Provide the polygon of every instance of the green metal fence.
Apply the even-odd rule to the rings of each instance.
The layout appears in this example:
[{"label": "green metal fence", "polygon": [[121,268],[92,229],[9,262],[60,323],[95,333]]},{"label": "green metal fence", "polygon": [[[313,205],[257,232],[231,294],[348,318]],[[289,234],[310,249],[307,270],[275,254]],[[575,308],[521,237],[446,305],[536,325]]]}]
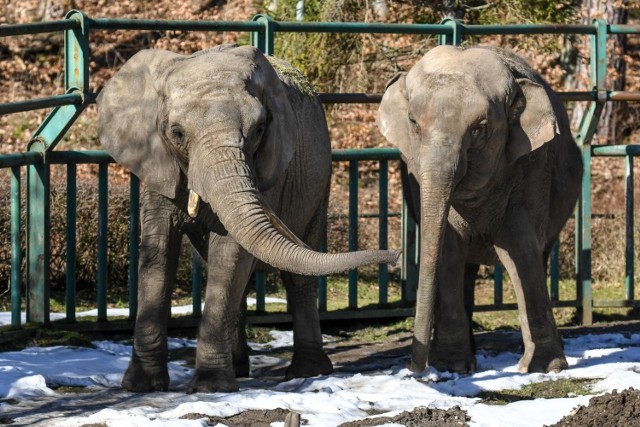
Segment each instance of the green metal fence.
[{"label": "green metal fence", "polygon": [[[26,152],[0,156],[0,168],[9,169],[11,182],[11,282],[12,326],[20,328],[21,286],[25,283],[27,320],[49,324],[50,229],[49,168],[56,163],[67,166],[67,250],[66,319],[75,320],[76,165],[82,163],[98,163],[99,222],[97,292],[98,321],[106,321],[107,293],[107,215],[108,163],[114,161],[103,151],[56,151],[55,147],[86,106],[94,102],[96,94],[89,90],[89,31],[102,29],[117,30],[243,31],[251,34],[251,43],[269,55],[274,54],[274,39],[277,33],[298,32],[355,33],[438,35],[440,44],[459,44],[465,36],[496,34],[586,34],[590,40],[590,91],[558,93],[564,101],[590,101],[575,139],[582,149],[585,171],[582,194],[576,213],[576,230],[577,290],[575,299],[560,300],[558,293],[557,249],[552,253],[551,294],[554,305],[579,307],[583,324],[591,324],[593,306],[640,307],[640,302],[634,299],[633,218],[633,157],[638,155],[640,146],[590,146],[603,105],[609,101],[640,101],[640,92],[608,91],[605,86],[607,60],[606,49],[607,36],[613,34],[640,34],[639,26],[609,25],[604,20],[596,20],[589,25],[465,25],[449,19],[437,24],[321,23],[277,22],[262,14],[247,22],[143,20],[90,18],[75,9],[58,21],[0,26],[0,37],[60,31],[64,32],[65,94],[0,104],[0,115],[45,108],[53,108],[28,144]],[[594,301],[591,292],[591,156],[623,156],[626,163],[627,238],[626,243],[625,299],[620,301]],[[379,248],[386,248],[389,212],[387,206],[388,162],[399,160],[399,152],[392,148],[334,151],[333,158],[337,161],[350,161],[349,250],[357,249],[358,161],[377,160],[380,164],[379,203]],[[403,212],[403,263],[402,268],[403,300],[409,304],[417,284],[417,268],[416,227]],[[134,319],[136,308],[139,188],[137,178],[131,175],[130,273],[130,318]],[[357,270],[349,275],[349,311],[338,314],[327,312],[326,279],[320,278],[320,306],[324,318],[340,317],[383,316],[390,314],[386,309],[357,311]],[[378,103],[382,94],[331,93],[320,95],[324,103]],[[496,267],[494,304],[475,307],[479,310],[515,309],[515,304],[504,304],[502,300],[502,274],[500,266]],[[194,316],[200,316],[200,289],[201,266],[194,261]],[[27,223],[23,226],[20,219],[22,183],[20,177],[22,167],[26,169]],[[380,307],[386,305],[388,276],[386,265],[379,268]],[[257,276],[258,312],[264,311],[264,276]],[[24,229],[27,237],[26,271],[21,272],[22,256],[19,243]],[[397,309],[392,315],[410,315],[411,309]]]}]

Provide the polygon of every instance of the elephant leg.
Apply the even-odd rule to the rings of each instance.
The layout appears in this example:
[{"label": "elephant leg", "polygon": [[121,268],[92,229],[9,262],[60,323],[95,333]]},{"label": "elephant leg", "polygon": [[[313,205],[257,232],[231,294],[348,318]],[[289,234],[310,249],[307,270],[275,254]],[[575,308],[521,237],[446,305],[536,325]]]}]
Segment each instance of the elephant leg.
[{"label": "elephant leg", "polygon": [[447,227],[444,239],[442,261],[438,267],[437,288],[437,304],[434,335],[429,354],[429,364],[439,370],[463,373],[468,373],[474,371],[476,366],[472,342],[471,326],[465,303],[465,262],[467,247],[465,243],[451,227]]},{"label": "elephant leg", "polygon": [[318,375],[326,375],[333,372],[332,363],[322,348],[322,338],[319,315],[317,307],[317,282],[316,277],[295,275],[283,272],[282,276],[286,289],[289,309],[293,317],[294,350],[291,364],[287,370],[285,379],[312,377]]},{"label": "elephant leg", "polygon": [[254,258],[230,237],[212,233],[210,237],[207,265],[208,269],[207,286],[204,309],[199,328],[196,356],[196,371],[188,386],[187,392],[230,392],[239,390],[233,363],[233,353],[234,343],[237,339],[238,330],[240,321],[241,303],[249,277],[254,266]]},{"label": "elephant leg", "polygon": [[524,344],[524,353],[519,363],[519,372],[542,372],[559,371],[568,367],[563,351],[562,342],[555,323],[546,284],[546,272],[544,266],[543,251],[537,240],[535,229],[526,219],[526,215],[514,216],[506,220],[496,239],[496,252],[512,279],[515,289]]},{"label": "elephant leg", "polygon": [[167,391],[169,386],[167,336],[167,323],[170,316],[171,290],[176,278],[178,255],[180,250],[181,236],[177,226],[172,219],[175,208],[171,202],[155,193],[143,192],[141,208],[141,233],[138,293],[138,308],[135,326],[133,351],[131,360],[122,381],[122,387],[127,390],[138,392]]}]

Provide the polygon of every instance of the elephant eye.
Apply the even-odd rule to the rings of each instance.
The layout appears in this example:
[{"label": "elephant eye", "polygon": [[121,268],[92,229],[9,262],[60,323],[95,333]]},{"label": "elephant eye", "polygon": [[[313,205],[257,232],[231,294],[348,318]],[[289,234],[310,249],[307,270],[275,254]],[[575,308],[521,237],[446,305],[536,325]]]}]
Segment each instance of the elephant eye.
[{"label": "elephant eye", "polygon": [[183,143],[185,138],[184,130],[179,126],[179,125],[175,124],[171,126],[170,131],[171,139],[179,143]]},{"label": "elephant eye", "polygon": [[266,128],[264,124],[261,124],[257,126],[255,130],[255,134],[256,138],[260,139],[264,133]]},{"label": "elephant eye", "polygon": [[408,115],[408,119],[410,123],[410,124],[414,130],[414,131],[418,132],[420,129],[420,127],[415,118],[410,112]]},{"label": "elephant eye", "polygon": [[472,138],[476,139],[484,135],[486,131],[487,120],[483,120],[471,129],[471,134]]}]

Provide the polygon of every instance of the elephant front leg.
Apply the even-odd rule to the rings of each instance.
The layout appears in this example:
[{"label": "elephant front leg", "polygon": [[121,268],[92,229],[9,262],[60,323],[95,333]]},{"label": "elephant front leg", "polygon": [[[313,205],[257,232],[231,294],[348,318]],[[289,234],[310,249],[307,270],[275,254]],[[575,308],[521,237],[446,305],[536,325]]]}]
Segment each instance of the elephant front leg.
[{"label": "elephant front leg", "polygon": [[434,367],[440,371],[448,371],[462,373],[469,373],[475,371],[476,365],[473,344],[473,339],[465,292],[465,264],[467,245],[451,227],[447,227],[444,240],[442,262],[438,267],[437,286],[436,315],[433,339],[429,355],[429,365]]},{"label": "elephant front leg", "polygon": [[293,327],[294,351],[291,364],[287,370],[285,379],[312,377],[318,375],[327,375],[333,372],[333,366],[331,361],[324,351],[322,345],[322,336],[319,315],[317,307],[317,281],[315,277],[296,275],[282,272],[282,277],[286,288],[288,304],[293,320]]},{"label": "elephant front leg", "polygon": [[[234,392],[239,388],[234,367],[233,349],[239,345],[239,329],[244,327],[241,317],[241,303],[247,283],[254,265],[254,258],[243,249],[230,237],[211,234],[209,249],[207,287],[203,315],[200,323],[196,356],[196,371],[188,386],[187,393],[202,392]],[[247,368],[243,370],[248,372],[248,360],[243,361]],[[236,359],[237,364],[242,362]],[[246,358],[248,354],[245,350]]]},{"label": "elephant front leg", "polygon": [[180,235],[178,229],[171,221],[172,204],[159,196],[155,197],[147,193],[143,193],[141,216],[141,237],[139,266],[138,307],[135,326],[133,351],[131,360],[122,381],[122,387],[127,390],[137,392],[167,391],[169,386],[167,338],[167,323],[170,317],[171,295],[171,287],[176,277],[178,254],[180,250]]},{"label": "elephant front leg", "polygon": [[496,251],[501,261],[507,270],[514,284],[525,351],[519,363],[519,372],[558,372],[568,367],[564,353],[561,339],[555,323],[546,284],[546,273],[544,266],[543,253],[537,242],[534,228],[523,221],[518,222],[512,219],[507,224],[496,240]]}]

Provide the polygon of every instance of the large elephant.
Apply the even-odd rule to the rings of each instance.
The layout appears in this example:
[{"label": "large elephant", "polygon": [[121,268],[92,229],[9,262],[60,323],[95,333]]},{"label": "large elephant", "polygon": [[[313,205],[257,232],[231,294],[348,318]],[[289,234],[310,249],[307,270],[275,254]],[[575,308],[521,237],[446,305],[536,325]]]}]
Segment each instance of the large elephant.
[{"label": "large elephant", "polygon": [[419,283],[410,369],[422,372],[427,362],[439,370],[466,372],[476,369],[469,305],[473,297],[464,292],[472,288],[479,264],[503,263],[514,284],[524,345],[524,353],[519,362],[520,372],[558,371],[567,367],[561,340],[556,327],[546,286],[546,269],[549,251],[575,206],[583,170],[580,151],[572,138],[566,112],[561,102],[539,75],[521,58],[508,50],[486,47],[465,48],[440,46],[429,51],[406,73],[400,73],[389,82],[379,108],[378,125],[385,138],[399,148],[403,159],[405,189],[410,192],[409,205],[420,225]]},{"label": "large elephant", "polygon": [[167,367],[167,324],[181,238],[185,234],[207,264],[207,283],[204,312],[199,329],[195,373],[187,392],[237,391],[236,375],[248,375],[249,361],[243,325],[239,325],[241,303],[248,280],[258,261],[289,273],[283,275],[293,319],[294,353],[286,378],[330,373],[333,366],[324,352],[317,309],[315,278],[309,276],[343,271],[368,263],[395,262],[398,254],[387,251],[366,251],[328,255],[317,251],[325,234],[331,164],[330,142],[323,109],[310,84],[287,63],[263,56],[257,49],[247,46],[225,45],[186,56],[162,50],[144,50],[133,56],[105,86],[98,97],[100,141],[113,158],[136,174],[142,182],[138,306],[132,358],[122,383],[124,388],[134,391],[168,390],[169,381]]}]

